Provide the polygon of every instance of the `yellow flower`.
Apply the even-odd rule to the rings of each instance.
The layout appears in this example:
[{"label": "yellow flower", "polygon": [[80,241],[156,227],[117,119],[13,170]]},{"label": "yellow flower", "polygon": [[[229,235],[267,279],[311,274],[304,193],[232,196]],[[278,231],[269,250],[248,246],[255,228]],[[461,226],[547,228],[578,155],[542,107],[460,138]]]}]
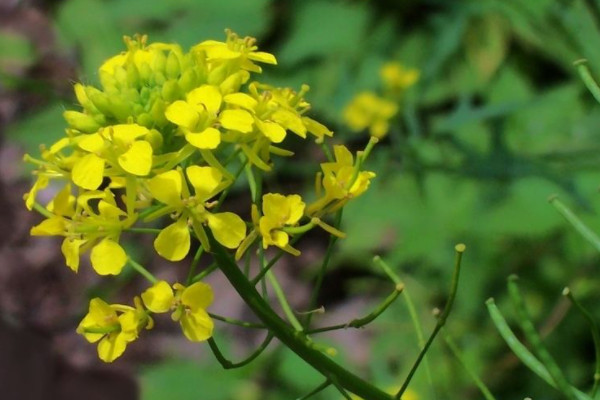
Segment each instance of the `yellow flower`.
[{"label": "yellow flower", "polygon": [[214,126],[220,126],[226,129],[247,133],[253,130],[253,117],[245,110],[234,110],[228,109],[221,111],[222,97],[219,87],[210,85],[202,85],[187,94],[186,101],[178,100],[171,104],[165,111],[166,118],[177,126],[188,142],[199,149],[216,149],[221,140],[221,132]]},{"label": "yellow flower", "polygon": [[94,190],[100,186],[106,173],[107,164],[111,169],[111,174],[116,174],[120,172],[137,176],[145,176],[151,171],[153,151],[151,144],[147,141],[139,139],[150,135],[150,131],[145,127],[135,124],[121,124],[104,128],[96,133],[79,136],[77,146],[85,154],[78,159],[73,166],[72,173],[72,179],[75,184],[85,189]]},{"label": "yellow flower", "polygon": [[305,204],[299,195],[291,195],[285,196],[280,194],[268,193],[262,197],[262,205],[263,215],[259,220],[259,231],[263,239],[263,248],[274,245],[294,255],[298,255],[301,253],[289,245],[289,235],[282,228],[297,225],[304,213]]},{"label": "yellow flower", "polygon": [[320,182],[325,190],[325,194],[307,208],[307,215],[316,215],[316,216],[335,211],[346,204],[350,199],[358,197],[367,190],[370,184],[370,180],[376,176],[372,171],[361,171],[358,161],[359,153],[356,162],[351,152],[344,145],[336,145],[334,148],[335,162],[322,163],[321,168],[323,172],[323,176]]},{"label": "yellow flower", "polygon": [[173,310],[172,319],[180,322],[184,335],[191,341],[197,342],[206,340],[211,337],[214,325],[212,320],[205,309],[213,302],[213,292],[211,286],[201,282],[197,282],[187,287],[177,283],[172,287],[165,281],[159,281],[141,295],[143,301],[148,310],[155,313],[163,313]]},{"label": "yellow flower", "polygon": [[166,205],[148,219],[163,215],[173,213],[177,216],[177,221],[163,229],[159,234],[154,242],[154,247],[159,254],[168,260],[175,261],[183,259],[189,251],[190,245],[190,234],[188,226],[189,221],[196,235],[207,251],[210,247],[203,225],[208,225],[217,241],[227,248],[236,248],[246,235],[246,225],[239,216],[231,212],[211,213],[207,210],[215,204],[207,201],[227,187],[231,182],[224,181],[221,172],[215,168],[207,166],[191,166],[186,169],[186,174],[196,194],[191,195],[181,170],[171,170],[154,177],[147,182],[148,189],[155,199]]},{"label": "yellow flower", "polygon": [[134,300],[136,307],[115,304],[110,305],[99,298],[95,298],[90,301],[88,314],[83,319],[80,323],[76,332],[82,335],[91,343],[98,342],[98,355],[100,359],[106,362],[111,362],[122,355],[129,343],[137,339],[140,330],[144,328],[151,329],[153,325],[153,321],[142,307],[140,300],[136,297]]},{"label": "yellow flower", "polygon": [[[68,183],[54,198],[46,208],[54,215],[31,228],[30,234],[34,236],[65,236],[61,247],[66,263],[76,273],[79,267],[80,252],[92,248],[90,256],[93,269],[100,275],[118,275],[126,264],[127,258],[125,251],[118,242],[121,231],[135,222],[136,215],[129,216],[117,206],[113,194],[109,190],[103,191],[91,191],[83,193],[77,200],[71,194],[71,187]],[[89,203],[92,200],[98,200],[96,207],[91,207]]]},{"label": "yellow flower", "polygon": [[269,53],[257,51],[256,39],[249,37],[240,38],[237,34],[228,29],[226,30],[227,38],[226,42],[211,40],[204,41],[192,48],[192,51],[205,53],[208,60],[215,62],[223,61],[228,62],[236,62],[240,68],[248,71],[260,73],[262,69],[252,61],[276,65],[277,63],[275,56]]},{"label": "yellow flower", "polygon": [[415,84],[419,80],[420,72],[416,69],[411,69],[404,67],[400,62],[389,62],[384,64],[380,70],[380,76],[384,84],[385,88],[389,91],[398,93]]},{"label": "yellow flower", "polygon": [[380,97],[371,92],[363,92],[356,95],[343,111],[343,116],[344,120],[351,130],[359,132],[368,128],[371,135],[380,138],[386,135],[389,130],[389,120],[395,116],[398,111],[398,105],[395,103]]}]

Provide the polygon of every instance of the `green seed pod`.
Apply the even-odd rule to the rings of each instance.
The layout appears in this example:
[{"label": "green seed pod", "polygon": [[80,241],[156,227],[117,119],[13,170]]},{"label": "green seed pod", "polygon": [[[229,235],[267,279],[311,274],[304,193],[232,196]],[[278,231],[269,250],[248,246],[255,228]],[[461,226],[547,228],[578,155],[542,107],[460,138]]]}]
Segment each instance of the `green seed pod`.
[{"label": "green seed pod", "polygon": [[167,58],[167,57],[164,52],[165,51],[156,51],[154,54],[154,59],[153,59],[151,67],[153,71],[164,72],[166,68]]},{"label": "green seed pod", "polygon": [[150,83],[153,76],[153,72],[149,64],[147,63],[141,63],[138,70],[141,83]]},{"label": "green seed pod", "polygon": [[154,86],[159,86],[163,85],[166,81],[166,78],[164,74],[160,72],[155,72],[153,75],[152,79],[150,81],[151,84],[154,83]]},{"label": "green seed pod", "polygon": [[152,117],[149,113],[141,113],[137,116],[136,121],[136,123],[145,127],[150,128],[154,125],[154,121]]},{"label": "green seed pod", "polygon": [[228,63],[224,63],[213,70],[209,73],[208,78],[208,83],[212,85],[219,85],[228,77],[229,73],[228,68],[229,70],[229,65]]},{"label": "green seed pod", "polygon": [[170,79],[162,86],[161,95],[164,100],[168,102],[172,102],[176,100],[181,98],[182,92],[177,81],[174,79]]},{"label": "green seed pod", "polygon": [[149,142],[151,145],[155,153],[162,147],[163,143],[163,139],[162,135],[159,131],[155,129],[151,129],[147,135],[145,136],[145,140]]},{"label": "green seed pod", "polygon": [[112,113],[108,97],[105,93],[91,86],[87,86],[85,89],[89,99],[98,110],[103,114],[107,116],[112,116]]},{"label": "green seed pod", "polygon": [[181,77],[179,78],[178,83],[179,86],[183,92],[188,92],[197,86],[198,81],[198,77],[196,73],[193,69],[188,69],[183,72]]},{"label": "green seed pod", "polygon": [[135,64],[130,62],[127,66],[126,70],[127,74],[127,86],[130,87],[139,87],[140,85],[140,79],[139,72]]},{"label": "green seed pod", "polygon": [[159,98],[155,100],[150,111],[150,113],[153,118],[155,122],[156,126],[161,127],[169,123],[164,114],[167,106],[167,103],[163,100]]},{"label": "green seed pod", "polygon": [[118,88],[121,89],[128,87],[128,79],[127,72],[124,67],[118,66],[120,67],[115,67],[114,71],[114,75],[116,82]]},{"label": "green seed pod", "polygon": [[115,118],[121,122],[127,122],[128,117],[132,115],[132,109],[131,105],[124,100],[118,97],[111,96],[109,99],[109,104],[110,110],[112,114]]},{"label": "green seed pod", "polygon": [[89,98],[83,85],[77,82],[74,86],[74,91],[77,99],[79,103],[88,114],[98,114],[99,111],[94,105]]},{"label": "green seed pod", "polygon": [[181,71],[179,59],[175,53],[171,51],[168,56],[165,69],[165,73],[167,78],[175,79],[176,78],[180,75]]},{"label": "green seed pod", "polygon": [[87,133],[91,133],[95,132],[100,128],[100,124],[91,116],[80,112],[67,110],[63,114],[63,116],[69,125],[71,127],[81,132]]}]

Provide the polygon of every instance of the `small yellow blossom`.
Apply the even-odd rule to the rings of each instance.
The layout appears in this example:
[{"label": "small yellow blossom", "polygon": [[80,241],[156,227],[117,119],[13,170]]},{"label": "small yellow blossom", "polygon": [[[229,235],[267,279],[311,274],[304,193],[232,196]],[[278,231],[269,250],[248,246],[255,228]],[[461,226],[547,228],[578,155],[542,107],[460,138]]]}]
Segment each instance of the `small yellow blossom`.
[{"label": "small yellow blossom", "polygon": [[238,63],[240,67],[246,70],[260,73],[261,69],[254,61],[263,63],[277,65],[276,57],[269,53],[257,51],[256,40],[250,37],[241,38],[236,34],[230,30],[226,30],[227,38],[226,42],[222,42],[211,40],[204,41],[193,47],[192,51],[197,52],[204,52],[208,60],[213,61],[234,61]]},{"label": "small yellow blossom", "polygon": [[299,255],[299,251],[289,245],[289,234],[283,230],[284,227],[297,225],[304,213],[305,204],[299,195],[290,195],[286,196],[279,194],[269,193],[263,196],[262,203],[263,216],[259,220],[259,231],[263,239],[262,244],[265,249],[270,245],[274,245],[294,255]]},{"label": "small yellow blossom", "polygon": [[143,328],[152,329],[153,322],[141,305],[139,298],[135,298],[135,308],[130,306],[114,304],[110,305],[99,298],[95,298],[90,301],[88,314],[83,319],[80,323],[76,332],[82,335],[91,343],[98,343],[98,357],[105,362],[112,362],[123,354],[128,344],[138,338],[138,334]]},{"label": "small yellow blossom", "polygon": [[420,74],[419,70],[415,69],[407,68],[398,62],[389,62],[384,64],[380,70],[380,75],[386,90],[396,94],[401,92],[411,86],[412,86],[418,81]]},{"label": "small yellow blossom", "polygon": [[94,190],[98,188],[103,180],[106,168],[121,170],[125,173],[137,176],[146,176],[151,171],[153,151],[151,144],[143,138],[149,135],[150,131],[145,127],[135,124],[120,124],[101,129],[96,133],[79,136],[77,146],[85,155],[81,156],[75,163],[72,170],[72,179],[75,184],[87,190]]},{"label": "small yellow blossom", "polygon": [[[64,236],[65,238],[61,247],[66,263],[73,271],[77,272],[79,265],[80,252],[92,248],[90,256],[93,269],[100,275],[118,275],[126,264],[127,258],[125,251],[118,242],[121,231],[135,222],[136,215],[129,216],[123,211],[117,207],[113,194],[109,190],[103,191],[89,191],[82,195],[75,202],[75,197],[71,195],[71,187],[68,183],[55,197],[50,204],[46,207],[53,215],[32,228],[30,232],[32,236]],[[96,208],[90,205],[91,200],[98,201]]]},{"label": "small yellow blossom", "polygon": [[343,116],[344,120],[351,130],[358,132],[368,128],[370,135],[380,138],[386,135],[389,130],[389,121],[398,113],[398,104],[378,96],[374,93],[370,92],[361,92],[355,96],[343,111]]},{"label": "small yellow blossom", "polygon": [[197,342],[206,340],[211,337],[214,325],[212,320],[206,310],[212,302],[214,297],[212,289],[209,285],[201,282],[197,282],[187,287],[177,283],[172,287],[165,281],[159,281],[141,295],[143,301],[148,310],[155,313],[164,313],[172,310],[172,320],[180,322],[184,335],[191,341]]},{"label": "small yellow blossom", "polygon": [[316,216],[333,212],[346,204],[350,199],[358,197],[367,190],[370,184],[370,180],[375,177],[375,173],[368,171],[361,171],[358,159],[361,155],[357,156],[356,162],[351,152],[344,145],[336,145],[334,148],[335,162],[330,162],[322,163],[321,168],[323,172],[323,176],[320,183],[325,190],[325,194],[307,208],[306,215]]},{"label": "small yellow blossom", "polygon": [[148,189],[155,199],[166,205],[153,216],[175,214],[178,220],[162,230],[157,237],[154,243],[156,251],[165,258],[172,261],[177,261],[183,259],[189,251],[190,241],[189,223],[206,250],[211,248],[202,225],[207,224],[217,241],[227,248],[236,248],[244,238],[246,234],[246,225],[239,216],[231,212],[213,213],[207,211],[214,205],[207,202],[231,183],[224,180],[220,171],[212,167],[191,166],[186,169],[186,174],[194,190],[194,195],[191,194],[181,170],[173,170],[157,175],[147,182]]}]

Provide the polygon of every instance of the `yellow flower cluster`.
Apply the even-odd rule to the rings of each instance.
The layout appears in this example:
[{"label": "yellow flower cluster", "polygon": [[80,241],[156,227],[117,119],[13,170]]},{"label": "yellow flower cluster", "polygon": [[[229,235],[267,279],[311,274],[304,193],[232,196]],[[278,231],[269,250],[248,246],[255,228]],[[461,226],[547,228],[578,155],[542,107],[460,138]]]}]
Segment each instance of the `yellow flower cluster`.
[{"label": "yellow flower cluster", "polygon": [[[251,81],[251,75],[262,71],[259,64],[277,64],[274,55],[258,50],[254,39],[228,31],[225,42],[210,40],[199,43],[186,52],[176,44],[156,43],[148,44],[145,36],[125,37],[126,51],[107,60],[99,69],[100,87],[76,83],[74,88],[80,109],[64,111],[64,117],[68,125],[65,136],[41,152],[41,159],[26,155],[24,159],[37,165],[35,184],[25,196],[26,207],[37,210],[47,218],[31,230],[32,235],[59,236],[63,238],[61,249],[67,266],[77,272],[81,255],[89,250],[92,267],[99,275],[118,275],[130,260],[119,239],[123,232],[141,230],[157,232],[153,247],[159,255],[170,261],[180,261],[188,255],[192,240],[197,239],[204,251],[211,251],[211,236],[222,246],[236,250],[239,258],[261,236],[263,248],[275,246],[296,255],[300,253],[289,245],[290,235],[305,232],[317,225],[338,237],[344,234],[320,220],[366,190],[374,173],[361,171],[362,153],[355,158],[344,146],[335,146],[335,160],[323,164],[319,181],[326,193],[307,207],[299,195],[266,194],[252,206],[252,221],[246,222],[234,212],[219,211],[228,191],[240,175],[231,171],[236,162],[242,170],[266,173],[272,169],[272,156],[290,156],[294,154],[279,146],[290,132],[302,138],[312,137],[319,143],[333,134],[327,127],[305,115],[310,106],[304,97],[309,87],[303,86],[299,92]],[[173,311],[173,319],[179,321],[186,337],[194,341],[206,340],[212,333],[212,322],[205,309],[213,301],[209,285],[198,282],[188,287],[151,279],[155,285],[135,300],[136,307],[110,305],[99,299],[92,299],[88,314],[77,329],[91,342],[99,341],[98,349],[101,360],[114,361],[143,328],[152,328],[151,314]],[[54,181],[62,183],[52,201],[43,207],[36,200],[39,190],[56,187]],[[169,221],[159,229],[155,228],[157,221]],[[139,228],[139,223],[152,223],[150,228]]]},{"label": "yellow flower cluster", "polygon": [[407,69],[398,62],[390,62],[383,65],[380,71],[380,75],[383,85],[384,93],[383,97],[371,91],[366,91],[358,93],[346,107],[343,111],[343,118],[345,122],[351,130],[358,132],[368,129],[370,135],[380,138],[384,137],[389,131],[389,121],[398,113],[399,107],[403,92],[418,81],[419,77],[419,71],[415,69]]}]

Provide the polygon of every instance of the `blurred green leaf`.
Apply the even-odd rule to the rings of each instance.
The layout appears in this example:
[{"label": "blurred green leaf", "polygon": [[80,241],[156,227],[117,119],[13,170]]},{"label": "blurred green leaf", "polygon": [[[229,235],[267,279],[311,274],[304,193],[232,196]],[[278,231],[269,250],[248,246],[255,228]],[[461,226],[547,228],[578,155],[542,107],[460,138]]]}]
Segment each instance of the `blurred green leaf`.
[{"label": "blurred green leaf", "polygon": [[353,55],[358,56],[364,39],[369,18],[368,8],[362,4],[357,4],[317,0],[296,3],[297,13],[291,23],[291,30],[288,40],[278,53],[278,57],[282,66],[289,66],[314,57],[328,57]]},{"label": "blurred green leaf", "polygon": [[492,14],[478,18],[471,22],[469,27],[466,33],[465,42],[467,56],[477,72],[479,79],[486,83],[493,76],[505,59],[508,46],[508,37],[504,19],[498,16]]},{"label": "blurred green leaf", "polygon": [[44,109],[37,111],[29,116],[8,127],[6,134],[9,139],[24,146],[26,152],[35,156],[39,154],[39,148],[40,144],[51,145],[63,136],[66,124],[61,115],[65,107],[61,104],[52,104]]},{"label": "blurred green leaf", "polygon": [[208,399],[215,400],[228,400],[232,399],[243,400],[256,400],[257,398],[249,389],[247,381],[242,378],[244,369],[234,370],[224,370],[216,364],[208,366],[190,361],[184,361],[170,360],[145,369],[141,373],[141,399],[146,400],[163,400],[167,399],[188,400]]},{"label": "blurred green leaf", "polygon": [[10,74],[14,71],[23,69],[31,65],[36,59],[36,54],[32,44],[27,38],[22,35],[7,31],[5,32],[0,32],[0,77],[5,74]]},{"label": "blurred green leaf", "polygon": [[58,10],[56,22],[57,28],[63,40],[70,46],[75,46],[80,54],[84,77],[84,81],[91,81],[96,80],[97,70],[105,60],[111,56],[119,53],[123,48],[122,35],[130,32],[122,32],[118,27],[115,20],[111,16],[109,9],[110,3],[99,0],[68,0],[61,4]]}]

